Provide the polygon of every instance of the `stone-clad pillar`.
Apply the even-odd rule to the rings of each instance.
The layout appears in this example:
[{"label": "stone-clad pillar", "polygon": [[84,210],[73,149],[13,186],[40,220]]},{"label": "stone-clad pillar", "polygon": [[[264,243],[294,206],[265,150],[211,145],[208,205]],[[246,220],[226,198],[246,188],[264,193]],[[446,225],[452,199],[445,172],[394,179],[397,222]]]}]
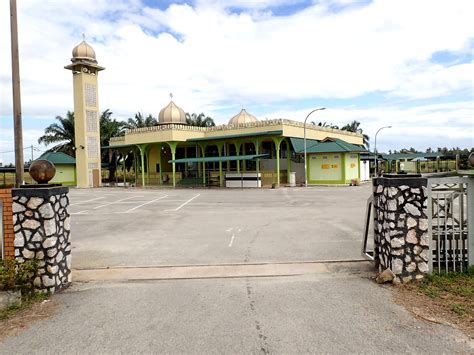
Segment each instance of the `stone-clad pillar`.
[{"label": "stone-clad pillar", "polygon": [[395,275],[394,282],[405,282],[423,277],[428,271],[429,243],[427,209],[427,182],[426,178],[395,175],[391,177],[377,178],[373,180],[374,206],[374,254],[376,267],[381,271],[390,268]]},{"label": "stone-clad pillar", "polygon": [[71,254],[70,231],[70,215],[68,211],[69,201],[68,195],[69,187],[36,187],[39,185],[30,185],[32,187],[13,189],[13,220],[15,237],[14,241],[15,257],[20,262],[36,259],[39,267],[38,274],[34,280],[35,288],[54,292],[68,286],[71,281]]}]

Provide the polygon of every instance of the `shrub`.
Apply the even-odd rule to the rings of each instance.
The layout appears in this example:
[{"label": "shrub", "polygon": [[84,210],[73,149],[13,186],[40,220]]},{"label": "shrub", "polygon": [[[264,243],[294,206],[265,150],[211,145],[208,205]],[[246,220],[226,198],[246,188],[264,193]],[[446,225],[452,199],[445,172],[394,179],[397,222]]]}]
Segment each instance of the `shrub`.
[{"label": "shrub", "polygon": [[34,293],[34,286],[33,282],[38,270],[38,265],[36,260],[32,260],[21,263],[15,260],[10,259],[6,260],[0,261],[0,290],[4,291],[8,290],[15,291],[21,291],[23,297],[27,297]]}]

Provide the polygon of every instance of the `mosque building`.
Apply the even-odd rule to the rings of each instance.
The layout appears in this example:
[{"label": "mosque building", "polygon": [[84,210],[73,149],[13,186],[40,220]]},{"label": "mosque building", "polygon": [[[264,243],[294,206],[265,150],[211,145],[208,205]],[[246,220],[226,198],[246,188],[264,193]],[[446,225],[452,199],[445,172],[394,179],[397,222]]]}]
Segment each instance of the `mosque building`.
[{"label": "mosque building", "polygon": [[[138,186],[158,185],[181,186],[189,185],[231,187],[252,187],[277,186],[304,182],[304,134],[307,138],[307,180],[309,184],[348,184],[361,176],[360,153],[367,152],[363,145],[363,138],[360,134],[309,124],[287,119],[260,120],[243,109],[225,124],[211,127],[192,126],[187,123],[185,111],[174,102],[171,94],[171,101],[159,111],[157,126],[127,130],[124,136],[111,138],[109,146],[101,148],[119,151],[125,154],[134,153]],[[100,186],[100,142],[97,80],[99,71],[105,69],[97,64],[95,53],[91,46],[84,41],[73,49],[72,63],[65,68],[73,71],[75,124],[76,130],[76,163],[77,185],[81,187]]]}]

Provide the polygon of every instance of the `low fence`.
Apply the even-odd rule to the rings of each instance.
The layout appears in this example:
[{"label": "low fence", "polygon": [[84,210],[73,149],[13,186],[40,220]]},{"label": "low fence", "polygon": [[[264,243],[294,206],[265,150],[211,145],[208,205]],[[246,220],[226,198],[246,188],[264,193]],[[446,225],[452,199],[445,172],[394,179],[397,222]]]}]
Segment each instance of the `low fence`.
[{"label": "low fence", "polygon": [[[401,170],[408,173],[428,173],[443,172],[456,171],[456,160],[437,160],[433,161],[392,161],[386,163],[386,168],[388,173],[396,173]],[[400,164],[403,164],[403,169],[400,168]]]}]

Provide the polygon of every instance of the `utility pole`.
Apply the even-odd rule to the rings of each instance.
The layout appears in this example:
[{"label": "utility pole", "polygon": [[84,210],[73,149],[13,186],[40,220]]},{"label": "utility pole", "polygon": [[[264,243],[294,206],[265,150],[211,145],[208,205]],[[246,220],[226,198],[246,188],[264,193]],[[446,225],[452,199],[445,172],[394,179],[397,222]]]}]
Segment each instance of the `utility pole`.
[{"label": "utility pole", "polygon": [[18,36],[17,23],[17,11],[16,0],[10,0],[10,12],[11,34],[12,73],[13,100],[14,122],[14,135],[15,157],[15,164],[16,176],[15,185],[18,187],[23,184],[24,167],[23,150],[22,122],[21,105],[20,83],[19,66]]},{"label": "utility pole", "polygon": [[34,159],[34,153],[33,152],[34,148],[32,144],[31,147],[31,161],[30,165],[32,163]]}]

